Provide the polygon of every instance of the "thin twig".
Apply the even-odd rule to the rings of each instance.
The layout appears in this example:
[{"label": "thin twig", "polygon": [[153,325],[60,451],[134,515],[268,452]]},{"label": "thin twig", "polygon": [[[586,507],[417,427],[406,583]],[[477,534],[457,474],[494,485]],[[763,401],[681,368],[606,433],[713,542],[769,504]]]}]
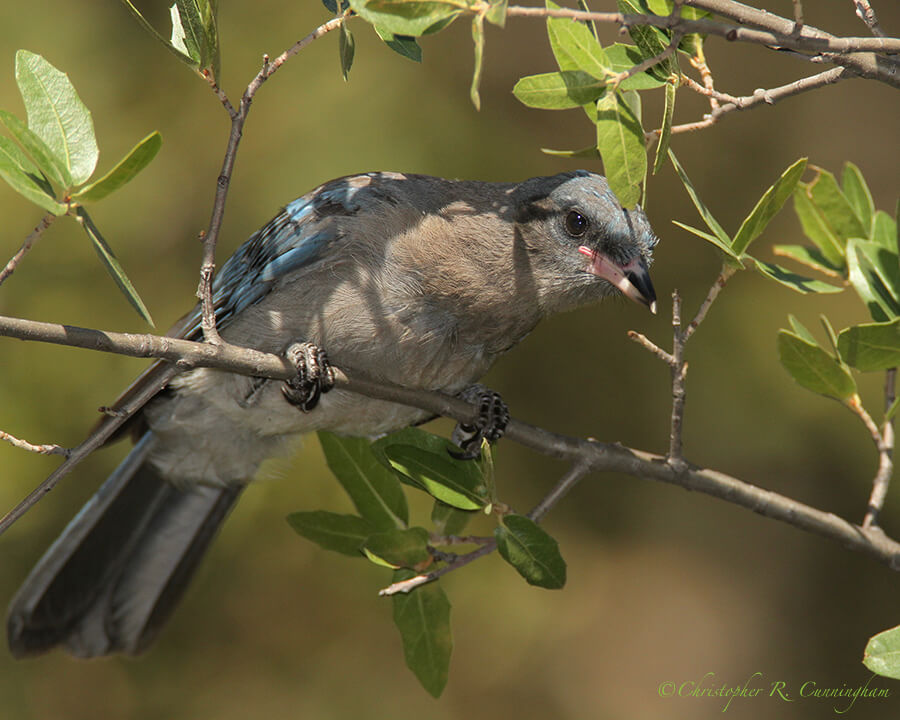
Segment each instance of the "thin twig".
[{"label": "thin twig", "polygon": [[802,4],[802,0],[792,0],[793,4],[794,18],[794,28],[792,32],[793,36],[799,36],[802,32],[804,25],[804,17]]},{"label": "thin twig", "polygon": [[835,83],[848,77],[855,77],[844,67],[836,67],[782,86],[770,89],[759,89],[749,96],[735,97],[701,87],[694,80],[684,83],[702,94],[723,99],[728,98],[726,103],[715,109],[702,120],[673,126],[670,132],[675,133],[689,132],[707,128],[713,125],[724,115],[737,110],[745,110],[762,103],[773,105],[783,99],[816,89],[826,85]]},{"label": "thin twig", "polygon": [[857,16],[861,19],[875,36],[881,37],[885,37],[886,33],[881,28],[875,13],[868,0],[853,0]]},{"label": "thin twig", "polygon": [[572,467],[526,516],[534,521],[538,522],[590,471],[590,467],[584,463],[576,463]]},{"label": "thin twig", "polygon": [[710,308],[727,282],[736,273],[737,268],[731,266],[723,265],[722,269],[708,292],[706,297],[698,309],[697,313],[684,332],[683,339],[685,343],[693,334],[705,318]]},{"label": "thin twig", "polygon": [[[869,528],[877,525],[878,518],[886,498],[893,471],[893,454],[895,439],[893,420],[886,417],[876,443],[879,450],[879,467],[873,480],[872,489],[862,527]],[[895,399],[895,389],[897,369],[892,367],[885,372],[885,414],[892,406]]]},{"label": "thin twig", "polygon": [[670,425],[670,440],[667,461],[676,471],[682,471],[686,466],[682,448],[684,406],[686,397],[685,384],[687,365],[684,360],[685,344],[687,340],[686,333],[682,330],[681,311],[681,298],[676,288],[673,292],[673,308],[672,315],[673,337],[673,361],[670,366],[672,393],[672,405]]},{"label": "thin twig", "polygon": [[33,230],[26,238],[21,247],[12,257],[0,273],[0,285],[14,272],[22,259],[42,234],[53,222],[57,216],[52,213],[47,213]]},{"label": "thin twig", "polygon": [[389,596],[400,593],[407,593],[420,586],[433,581],[446,574],[456,570],[496,550],[497,544],[496,540],[492,538],[491,540],[472,552],[460,555],[452,562],[438,569],[425,574],[421,574],[408,579],[394,583],[380,590],[378,596]]},{"label": "thin twig", "polygon": [[665,363],[670,366],[674,364],[674,359],[672,355],[658,346],[641,333],[631,330],[627,331],[627,337],[641,345],[646,349],[654,354]]},{"label": "thin twig", "polygon": [[43,454],[47,455],[52,454],[60,455],[67,457],[70,451],[68,449],[56,444],[34,444],[14,436],[4,431],[0,430],[0,439],[10,443],[15,447],[21,449],[39,454]]},{"label": "thin twig", "polygon": [[683,38],[683,34],[677,31],[674,31],[670,42],[663,51],[653,57],[646,59],[640,63],[620,73],[614,75],[609,79],[609,84],[614,88],[627,79],[642,72],[644,72],[655,66],[672,55],[677,49]]},{"label": "thin twig", "polygon": [[208,229],[201,237],[203,246],[200,276],[197,292],[201,307],[201,325],[204,339],[211,344],[218,344],[222,341],[216,328],[215,313],[211,289],[215,271],[215,252],[224,217],[225,206],[244,125],[254,98],[260,88],[286,61],[312,42],[342,25],[347,17],[347,13],[325,23],[289,48],[270,63],[268,55],[264,56],[262,67],[244,91],[237,111],[211,78],[207,78],[231,118],[231,128],[222,167],[218,177],[212,212]]}]

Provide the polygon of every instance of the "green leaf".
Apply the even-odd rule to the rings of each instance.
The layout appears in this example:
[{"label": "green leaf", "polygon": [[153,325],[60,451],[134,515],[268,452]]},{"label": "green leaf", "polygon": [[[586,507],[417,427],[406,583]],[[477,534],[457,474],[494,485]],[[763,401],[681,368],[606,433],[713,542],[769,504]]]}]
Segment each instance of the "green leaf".
[{"label": "green leaf", "polygon": [[[635,46],[621,43],[617,43],[604,49],[610,72],[617,74],[628,70],[642,62],[642,56],[639,49]],[[636,74],[622,81],[618,86],[621,91],[655,89],[666,84],[667,80],[658,78],[648,72],[644,71]]]},{"label": "green leaf", "polygon": [[[432,581],[407,593],[397,593],[392,596],[394,622],[400,632],[406,663],[422,685],[432,696],[439,697],[447,683],[452,645],[450,618],[451,605],[439,581]],[[394,583],[409,579],[414,573],[401,570],[394,573]]]},{"label": "green leaf", "polygon": [[409,513],[405,495],[395,475],[384,467],[376,457],[368,440],[362,438],[342,437],[323,431],[318,434],[327,464],[351,499],[357,511],[378,530],[383,530],[407,526]]},{"label": "green leaf", "polygon": [[647,170],[647,160],[643,129],[638,118],[619,93],[609,93],[597,102],[597,146],[602,158],[604,170],[610,186],[624,208],[631,208],[639,201],[641,189]]},{"label": "green leaf", "polygon": [[[198,63],[188,55],[182,39],[181,42],[181,48],[177,47],[162,35],[152,26],[129,0],[121,0],[141,26],[181,61],[195,69],[198,67]],[[177,8],[174,4],[170,10],[173,27],[172,36],[174,40],[177,34],[179,38],[183,36],[183,28],[179,32],[176,28],[177,21],[177,28],[181,28],[180,18],[177,12]]]},{"label": "green leaf", "polygon": [[774,253],[779,256],[786,257],[832,277],[841,277],[841,268],[832,265],[825,257],[818,248],[808,246],[792,245],[777,245],[773,247]]},{"label": "green leaf", "polygon": [[801,158],[784,171],[776,182],[765,192],[751,212],[745,219],[734,237],[732,248],[735,254],[742,255],[752,241],[758,237],[773,218],[780,210],[786,200],[793,192],[806,167],[807,162],[806,158]]},{"label": "green leaf", "polygon": [[153,132],[142,140],[113,168],[98,180],[82,188],[71,196],[81,203],[88,203],[95,202],[107,196],[129,182],[151,162],[158,152],[162,143],[161,135],[157,132]]},{"label": "green leaf", "polygon": [[719,249],[739,267],[743,267],[739,258],[733,254],[729,245],[724,244],[720,238],[694,227],[685,224],[678,221],[672,220],[673,224],[701,238],[714,245]]},{"label": "green leaf", "polygon": [[154,326],[152,319],[146,307],[125,273],[111,249],[83,207],[77,207],[76,212],[76,218],[85,230],[92,242],[94,248],[110,275],[131,304],[139,314],[149,325]]},{"label": "green leaf", "polygon": [[384,453],[402,481],[408,482],[424,490],[436,498],[448,504],[463,510],[475,510],[484,507],[490,500],[488,493],[489,489],[477,464],[466,461],[455,461],[448,456],[431,452],[411,445],[393,444],[384,448]]},{"label": "green leaf", "polygon": [[434,526],[434,532],[439,535],[458,535],[462,533],[468,525],[474,515],[474,511],[464,511],[437,500],[435,500],[431,515],[431,519]]},{"label": "green leaf", "polygon": [[878,371],[900,366],[900,319],[887,323],[864,324],[846,328],[840,332],[838,338],[838,348],[841,358],[849,365],[863,372]]},{"label": "green leaf", "polygon": [[847,243],[846,252],[849,279],[854,288],[869,310],[873,320],[880,321],[892,320],[900,316],[900,269],[896,252],[887,249],[875,242],[852,239]]},{"label": "green leaf", "polygon": [[863,663],[871,671],[879,675],[892,678],[900,679],[900,626],[883,631],[870,638],[865,649]]},{"label": "green leaf", "polygon": [[484,16],[481,14],[476,14],[472,20],[472,33],[474,48],[474,67],[472,80],[470,88],[470,98],[476,110],[480,110],[480,101],[479,88],[482,72],[484,44]]},{"label": "green leaf", "polygon": [[364,20],[393,34],[417,37],[444,28],[460,14],[462,8],[448,2],[410,2],[406,0],[349,0],[350,7]]},{"label": "green leaf", "polygon": [[599,158],[600,154],[595,145],[591,145],[591,146],[577,150],[557,150],[545,148],[541,148],[542,152],[549,155],[572,158]]},{"label": "green leaf", "polygon": [[429,533],[423,528],[417,527],[406,529],[400,529],[396,528],[373,534],[366,540],[363,551],[370,560],[378,564],[395,569],[402,567],[419,570],[431,564],[432,560],[428,547]]},{"label": "green leaf", "polygon": [[339,39],[339,54],[343,79],[347,81],[354,57],[355,51],[355,41],[345,22],[340,28]]},{"label": "green leaf", "polygon": [[40,137],[26,126],[16,115],[0,109],[0,121],[7,129],[30,157],[39,170],[47,179],[61,188],[66,189],[70,188],[73,182],[68,170],[62,158],[57,158],[54,153]]},{"label": "green leaf", "polygon": [[487,21],[502,28],[505,27],[506,17],[508,5],[508,0],[490,0],[490,7],[485,16]]},{"label": "green leaf", "polygon": [[[674,168],[699,214],[718,241],[714,243],[728,254],[734,258],[738,258],[731,248],[732,242],[730,237],[703,203],[689,178],[674,154],[670,149],[668,153]],[[687,226],[681,226],[689,230]]]},{"label": "green leaf", "polygon": [[192,59],[199,70],[210,70],[214,78],[219,78],[220,53],[216,15],[216,3],[209,0],[177,0],[170,10],[173,28],[172,32],[171,45]]},{"label": "green leaf", "polygon": [[844,401],[856,394],[856,384],[848,369],[818,345],[786,330],[779,330],[777,343],[780,362],[799,385],[813,392]]},{"label": "green leaf", "polygon": [[833,174],[821,168],[814,168],[818,175],[809,183],[801,186],[819,210],[832,232],[840,241],[842,246],[851,238],[868,238],[868,227],[864,227],[856,215],[846,196],[842,192]]},{"label": "green leaf", "polygon": [[827,335],[833,354],[841,360],[841,357],[838,348],[838,343],[837,336],[830,321],[828,319],[824,314],[820,314],[820,321]]},{"label": "green leaf", "polygon": [[664,110],[656,152],[653,170],[654,175],[661,169],[667,157],[673,120],[676,95],[676,86],[672,83],[667,83],[665,91],[665,101]]},{"label": "green leaf", "polygon": [[897,224],[886,212],[878,210],[873,216],[871,237],[872,241],[890,250],[897,252],[900,239],[898,239]]},{"label": "green leaf", "polygon": [[374,27],[376,32],[389,48],[400,55],[416,62],[422,62],[422,50],[414,38],[409,36],[396,35],[380,27]]},{"label": "green leaf", "polygon": [[746,254],[743,256],[753,261],[757,270],[763,275],[801,294],[826,293],[835,293],[843,291],[843,287],[837,286],[818,280],[802,276],[776,264],[758,260]]},{"label": "green leaf", "polygon": [[846,162],[843,169],[841,181],[843,191],[863,229],[870,228],[875,210],[873,199],[867,184],[859,168],[852,163]]},{"label": "green leaf", "polygon": [[591,103],[604,94],[606,89],[605,81],[601,81],[581,71],[563,71],[523,77],[517,82],[513,89],[513,93],[518,100],[527,106],[542,109],[568,109]]},{"label": "green leaf", "polygon": [[814,345],[817,343],[810,331],[793,315],[789,313],[788,318],[794,333],[807,342]]},{"label": "green leaf", "polygon": [[91,176],[96,166],[99,153],[96,142],[91,114],[81,100],[65,73],[60,71],[39,55],[20,49],[16,54],[16,80],[26,108],[29,129],[44,141],[54,157],[60,161],[75,185],[82,184]]},{"label": "green leaf", "polygon": [[[655,27],[646,25],[632,25],[627,29],[630,35],[642,53],[642,60],[655,57],[664,52],[670,41],[667,33]],[[677,62],[672,55],[650,68],[649,72],[659,79],[666,80],[671,74],[679,74]],[[616,0],[620,12],[628,14],[653,14],[643,0]]]},{"label": "green leaf", "polygon": [[29,200],[45,210],[59,216],[65,214],[67,210],[66,205],[56,202],[52,189],[33,163],[15,143],[8,138],[0,136],[0,176],[15,190]]},{"label": "green leaf", "polygon": [[845,254],[845,245],[833,232],[827,223],[824,217],[808,195],[805,186],[799,182],[793,196],[795,213],[800,221],[805,235],[810,239],[832,266],[842,268],[846,267]]},{"label": "green leaf", "polygon": [[296,512],[287,516],[287,521],[298,534],[325,549],[353,557],[360,557],[362,546],[375,529],[366,519],[357,516],[341,514],[324,511],[314,511],[310,512]]},{"label": "green leaf", "polygon": [[[610,77],[609,62],[602,47],[589,27],[583,23],[567,18],[547,18],[547,27],[551,48],[561,71],[573,71],[580,70],[605,83]],[[558,5],[548,0],[547,8],[558,9]]]},{"label": "green leaf", "polygon": [[531,519],[521,515],[507,515],[503,520],[503,524],[494,529],[500,554],[529,584],[549,589],[558,589],[564,587],[566,580],[566,564],[560,554],[557,542]]}]

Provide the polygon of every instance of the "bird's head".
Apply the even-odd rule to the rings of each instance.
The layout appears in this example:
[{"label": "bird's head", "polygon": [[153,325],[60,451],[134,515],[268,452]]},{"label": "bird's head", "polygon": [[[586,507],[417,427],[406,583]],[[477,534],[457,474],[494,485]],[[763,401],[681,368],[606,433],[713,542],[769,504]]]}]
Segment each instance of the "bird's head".
[{"label": "bird's head", "polygon": [[656,238],[642,209],[638,206],[631,210],[623,209],[604,177],[583,170],[549,177],[535,178],[519,185],[514,191],[518,206],[517,229],[526,251],[546,309],[555,310],[584,304],[616,291],[656,312],[656,296],[648,271]]}]

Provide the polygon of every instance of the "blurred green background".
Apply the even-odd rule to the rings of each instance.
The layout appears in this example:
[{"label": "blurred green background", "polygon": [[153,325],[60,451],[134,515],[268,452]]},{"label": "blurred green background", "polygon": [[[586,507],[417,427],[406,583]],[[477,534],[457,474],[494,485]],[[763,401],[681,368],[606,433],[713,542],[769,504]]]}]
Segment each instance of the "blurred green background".
[{"label": "blurred green background", "polygon": [[[0,649],[0,716],[11,718],[382,718],[709,718],[722,716],[718,699],[659,698],[657,686],[715,676],[709,684],[764,686],[783,680],[795,695],[806,680],[824,687],[858,686],[870,676],[859,661],[868,636],[900,622],[900,577],[869,558],[708,497],[628,477],[599,474],[588,478],[545,520],[569,563],[569,583],[561,593],[529,588],[496,556],[445,579],[454,609],[455,646],[449,685],[440,702],[430,698],[406,669],[388,602],[375,596],[388,577],[372,566],[323,552],[292,533],[283,517],[294,509],[349,509],[324,466],[318,444],[309,438],[295,457],[270,464],[236,510],[167,630],[146,656],[81,662],[60,653],[18,663]],[[237,163],[219,255],[220,261],[284,204],[333,176],[380,169],[489,180],[514,180],[575,167],[573,163],[541,154],[539,147],[576,148],[592,143],[592,130],[581,113],[526,110],[509,92],[519,76],[555,69],[541,21],[512,19],[505,30],[488,29],[480,113],[467,100],[473,53],[467,21],[424,41],[425,62],[418,66],[385,49],[368,26],[356,21],[357,58],[347,84],[340,77],[336,33],[312,44],[263,87],[254,104]],[[24,114],[12,74],[16,49],[34,50],[68,73],[94,116],[104,171],[150,130],[163,133],[163,150],[147,171],[92,212],[163,331],[192,305],[199,261],[198,231],[206,226],[229,126],[226,115],[206,86],[139,28],[119,2],[36,0],[0,6],[0,108]],[[864,512],[876,456],[869,436],[850,413],[797,387],[778,364],[774,338],[790,311],[812,328],[825,311],[837,328],[868,319],[854,295],[802,298],[755,275],[743,274],[733,280],[690,345],[685,444],[688,458],[859,522]],[[558,431],[665,452],[669,406],[668,370],[624,335],[632,328],[668,344],[672,289],[679,288],[692,314],[719,268],[712,248],[670,224],[672,219],[699,224],[671,167],[650,181],[647,210],[661,240],[653,271],[662,311],[654,318],[639,306],[616,300],[546,322],[494,368],[486,381],[504,395],[516,417]],[[721,224],[733,231],[765,188],[799,155],[836,172],[847,159],[861,167],[879,207],[892,213],[897,198],[899,94],[883,85],[852,80],[777,105],[731,115],[709,131],[676,137],[672,145]],[[35,442],[74,445],[145,362],[86,351],[0,339],[0,428]],[[75,222],[60,222],[44,235],[0,293],[0,313],[34,319],[133,332],[146,330],[105,273]],[[273,56],[328,18],[319,2],[221,2],[223,86],[235,102],[267,52]],[[0,602],[4,607],[36,559],[126,450],[122,445],[96,454],[0,539]],[[712,39],[706,46],[719,89],[739,95],[785,83],[817,69],[787,56]],[[503,500],[527,510],[566,468],[509,442],[496,452]],[[1,445],[0,510],[13,506],[58,463]],[[728,717],[822,718],[833,715],[831,700],[782,701],[762,697],[732,702]],[[2,184],[0,258],[11,256],[42,214]],[[806,22],[838,33],[867,34],[849,1],[807,4]],[[856,702],[853,718],[890,717],[900,711],[900,685],[876,678],[894,698]],[[799,223],[787,208],[758,243],[800,242]],[[676,123],[698,119],[707,106],[686,91],[679,93]],[[900,31],[900,8],[890,0],[874,4],[888,33]],[[893,491],[882,519],[888,533],[900,534],[900,506]],[[880,415],[879,380],[862,384],[872,414]],[[168,25],[166,3],[142,3],[160,28]],[[659,98],[646,95],[645,118],[659,117]],[[781,0],[770,9],[789,15],[791,3]],[[605,43],[618,39],[612,28],[602,28]]]}]

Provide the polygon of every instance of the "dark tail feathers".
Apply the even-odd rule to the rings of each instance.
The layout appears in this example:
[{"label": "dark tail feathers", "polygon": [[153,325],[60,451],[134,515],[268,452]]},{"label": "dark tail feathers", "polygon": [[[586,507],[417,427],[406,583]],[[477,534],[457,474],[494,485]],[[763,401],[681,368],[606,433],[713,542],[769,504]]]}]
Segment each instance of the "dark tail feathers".
[{"label": "dark tail feathers", "polygon": [[78,657],[91,657],[120,652],[136,655],[148,647],[175,607],[214,536],[241,493],[243,485],[177,487],[164,479],[145,458],[156,439],[148,432],[44,554],[11,603],[7,624],[10,650],[16,658],[39,654],[61,644]]}]

